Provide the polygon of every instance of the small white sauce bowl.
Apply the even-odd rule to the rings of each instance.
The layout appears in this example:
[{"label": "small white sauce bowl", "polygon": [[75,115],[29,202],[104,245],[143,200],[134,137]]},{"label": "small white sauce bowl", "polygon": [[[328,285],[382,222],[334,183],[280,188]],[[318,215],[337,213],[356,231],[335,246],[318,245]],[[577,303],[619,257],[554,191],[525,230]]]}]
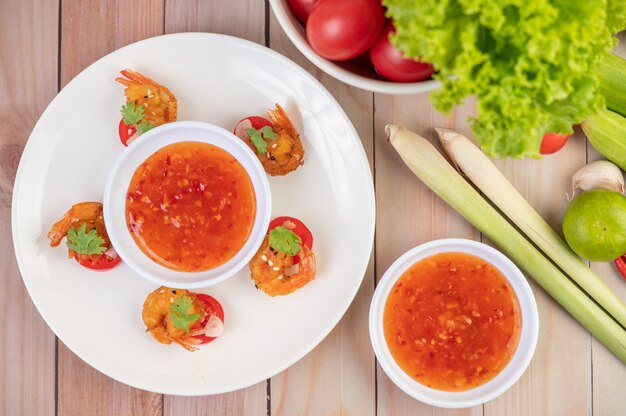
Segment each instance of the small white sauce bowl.
[{"label": "small white sauce bowl", "polygon": [[[490,246],[472,240],[458,239],[441,239],[422,244],[408,251],[395,261],[384,274],[377,286],[371,303],[369,319],[370,338],[378,361],[387,375],[399,388],[412,397],[424,403],[443,408],[465,408],[485,403],[501,395],[518,381],[528,366],[534,353],[538,337],[539,321],[535,298],[525,277],[515,264],[501,253]],[[522,318],[521,334],[517,348],[509,362],[502,371],[486,383],[466,391],[445,391],[431,388],[418,382],[402,370],[391,354],[386,342],[383,329],[384,308],[389,294],[396,281],[415,263],[425,258],[443,252],[460,252],[476,256],[490,263],[501,272],[511,285],[519,301]]]},{"label": "small white sauce bowl", "polygon": [[350,85],[366,90],[380,93],[393,94],[411,94],[431,91],[439,88],[440,82],[432,79],[416,82],[403,83],[384,80],[378,77],[374,71],[350,62],[337,62],[331,61],[317,54],[310,45],[307,40],[304,27],[296,18],[291,11],[286,0],[269,0],[272,9],[281,27],[291,41],[301,53],[320,69],[339,80]]},{"label": "small white sauce bowl", "polygon": [[[141,135],[123,151],[113,166],[107,180],[103,200],[104,218],[108,234],[113,246],[124,262],[143,277],[158,284],[180,289],[192,289],[210,286],[222,282],[244,268],[259,248],[265,236],[269,223],[271,212],[271,200],[269,184],[266,174],[257,157],[243,141],[230,132],[222,128],[208,123],[191,121],[178,121],[157,127]],[[137,168],[150,156],[163,147],[171,144],[190,141],[212,144],[228,152],[239,161],[248,174],[252,182],[256,196],[256,214],[253,227],[246,242],[236,255],[225,263],[215,268],[197,272],[181,272],[164,267],[148,257],[137,245],[128,228],[126,218],[126,199],[130,182]]]}]

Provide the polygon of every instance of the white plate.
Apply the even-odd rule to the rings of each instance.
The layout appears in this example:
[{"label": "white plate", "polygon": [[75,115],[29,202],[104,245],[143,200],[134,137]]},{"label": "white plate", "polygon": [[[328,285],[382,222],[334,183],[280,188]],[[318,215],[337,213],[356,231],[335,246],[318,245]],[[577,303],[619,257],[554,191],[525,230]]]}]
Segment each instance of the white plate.
[{"label": "white plate", "polygon": [[[352,125],[340,106],[318,81],[290,60],[264,47],[237,38],[212,34],[188,33],[158,37],[135,43],[109,54],[83,71],[58,94],[35,126],[21,160],[14,187],[12,228],[16,255],[25,285],[43,318],[62,341],[83,360],[114,379],[142,389],[168,394],[189,395],[217,394],[243,388],[277,374],[311,351],[333,328],[345,312],[359,288],[372,249],[375,215],[373,182],[363,147]],[[284,106],[301,133],[306,153],[304,166],[285,177],[271,178],[273,216],[290,215],[302,219],[313,232],[318,265],[316,279],[290,296],[271,298],[255,288],[246,271],[203,291],[219,298],[225,310],[225,331],[222,337],[191,354],[178,346],[157,344],[145,330],[140,313],[145,296],[156,287],[124,265],[105,273],[92,272],[67,259],[65,247],[50,248],[46,235],[51,225],[75,202],[101,200],[106,177],[117,155],[124,150],[118,139],[117,130],[124,88],[114,80],[122,68],[133,68],[168,86],[178,98],[180,120],[199,120],[232,129],[238,120],[249,115],[261,115],[276,102]]]}]

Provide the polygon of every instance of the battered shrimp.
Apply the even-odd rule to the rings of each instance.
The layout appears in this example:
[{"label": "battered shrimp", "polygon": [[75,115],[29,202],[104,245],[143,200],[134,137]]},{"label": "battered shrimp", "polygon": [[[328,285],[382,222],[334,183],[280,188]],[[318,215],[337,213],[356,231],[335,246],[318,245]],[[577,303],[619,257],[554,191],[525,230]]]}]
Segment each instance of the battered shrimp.
[{"label": "battered shrimp", "polygon": [[304,163],[304,149],[298,133],[294,127],[288,116],[280,105],[276,104],[275,109],[268,110],[268,116],[271,122],[271,127],[276,136],[274,139],[265,139],[267,146],[267,152],[264,154],[259,154],[257,149],[247,134],[245,134],[245,130],[251,126],[250,121],[235,133],[245,141],[258,157],[266,172],[273,176],[280,176],[285,175],[295,170]]},{"label": "battered shrimp", "polygon": [[305,285],[314,278],[316,271],[316,264],[315,255],[306,245],[302,245],[297,257],[299,258],[299,263],[295,263],[295,256],[280,252],[271,247],[269,243],[269,237],[266,236],[260,248],[250,262],[249,265],[251,272],[251,276],[254,281],[256,286],[270,296],[285,295],[291,293]]},{"label": "battered shrimp", "polygon": [[156,126],[171,122],[176,121],[177,117],[177,99],[168,88],[159,84],[140,73],[127,69],[120,72],[125,77],[119,77],[115,79],[126,86],[124,91],[126,96],[129,101],[133,101],[136,105],[140,105],[144,106],[144,121]]},{"label": "battered shrimp", "polygon": [[[197,301],[195,294],[183,289],[175,289],[164,287],[160,287],[149,294],[144,303],[142,313],[142,318],[150,333],[156,341],[165,344],[177,343],[190,351],[196,351],[195,345],[201,344],[202,340],[196,337],[206,333],[206,328],[197,326],[205,319],[207,313],[201,302]],[[185,305],[186,303],[189,307],[185,309],[185,314],[189,319],[189,332],[185,331],[182,327],[176,326],[172,320],[172,305]]]},{"label": "battered shrimp", "polygon": [[[85,224],[87,230],[95,229],[98,235],[104,239],[106,248],[110,248],[111,244],[105,226],[103,216],[103,208],[101,203],[97,202],[83,202],[74,205],[52,226],[47,236],[51,240],[50,247],[58,247],[63,238],[67,236],[68,231],[71,227],[78,228]],[[77,253],[70,249],[69,252],[69,258],[74,257]]]}]

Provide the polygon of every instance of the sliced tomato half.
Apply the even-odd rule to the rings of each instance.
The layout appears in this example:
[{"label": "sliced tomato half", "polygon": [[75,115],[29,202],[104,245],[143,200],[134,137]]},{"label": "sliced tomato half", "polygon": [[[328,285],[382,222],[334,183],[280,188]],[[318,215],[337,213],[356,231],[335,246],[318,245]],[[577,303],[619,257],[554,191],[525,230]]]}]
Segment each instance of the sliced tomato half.
[{"label": "sliced tomato half", "polygon": [[243,119],[238,122],[234,129],[234,134],[242,139],[246,139],[249,136],[246,132],[247,129],[252,128],[258,130],[266,126],[272,126],[272,122],[264,117],[256,116],[251,116]]},{"label": "sliced tomato half", "polygon": [[128,125],[124,123],[123,119],[121,119],[118,127],[118,131],[121,141],[124,146],[128,146],[129,141],[137,132],[137,127],[134,125]]},{"label": "sliced tomato half", "polygon": [[[204,306],[207,313],[206,317],[200,324],[203,328],[208,322],[212,315],[217,316],[224,324],[224,312],[221,304],[216,299],[209,295],[201,293],[197,293],[196,298],[202,302]],[[199,335],[194,337],[201,340],[201,344],[205,344],[213,341],[217,337],[209,337],[205,335]]]},{"label": "sliced tomato half", "polygon": [[117,253],[112,252],[108,254],[106,253],[101,255],[93,256],[87,259],[81,259],[78,255],[74,256],[75,260],[81,265],[85,267],[93,270],[102,271],[106,271],[111,269],[115,267],[121,263],[121,259]]},{"label": "sliced tomato half", "polygon": [[[282,216],[274,219],[269,223],[268,231],[279,226],[285,226],[292,231],[301,238],[303,244],[307,246],[309,249],[313,249],[313,237],[311,232],[307,226],[303,222],[298,219],[292,217],[286,216]],[[291,224],[284,225],[286,222],[290,222],[295,226],[292,228]]]},{"label": "sliced tomato half", "polygon": [[[274,228],[280,226],[284,226],[292,231],[299,236],[303,244],[305,245],[311,250],[313,246],[313,237],[311,232],[307,226],[303,222],[296,218],[287,216],[282,216],[276,218],[271,221],[268,228],[268,232]],[[294,257],[294,263],[297,264],[301,261],[297,253]]]}]

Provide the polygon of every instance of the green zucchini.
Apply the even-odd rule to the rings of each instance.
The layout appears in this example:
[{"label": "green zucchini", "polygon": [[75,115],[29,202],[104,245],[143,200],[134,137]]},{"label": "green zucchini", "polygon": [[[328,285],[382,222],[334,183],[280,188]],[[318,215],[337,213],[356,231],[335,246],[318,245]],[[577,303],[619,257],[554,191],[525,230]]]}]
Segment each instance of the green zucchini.
[{"label": "green zucchini", "polygon": [[607,108],[620,114],[626,117],[626,60],[613,54],[610,54],[600,62],[598,69],[600,74],[600,90],[605,98]]},{"label": "green zucchini", "polygon": [[588,117],[580,124],[582,128],[592,146],[609,160],[619,166],[622,170],[626,170],[626,118],[615,112],[608,110],[603,110],[596,114]]}]

